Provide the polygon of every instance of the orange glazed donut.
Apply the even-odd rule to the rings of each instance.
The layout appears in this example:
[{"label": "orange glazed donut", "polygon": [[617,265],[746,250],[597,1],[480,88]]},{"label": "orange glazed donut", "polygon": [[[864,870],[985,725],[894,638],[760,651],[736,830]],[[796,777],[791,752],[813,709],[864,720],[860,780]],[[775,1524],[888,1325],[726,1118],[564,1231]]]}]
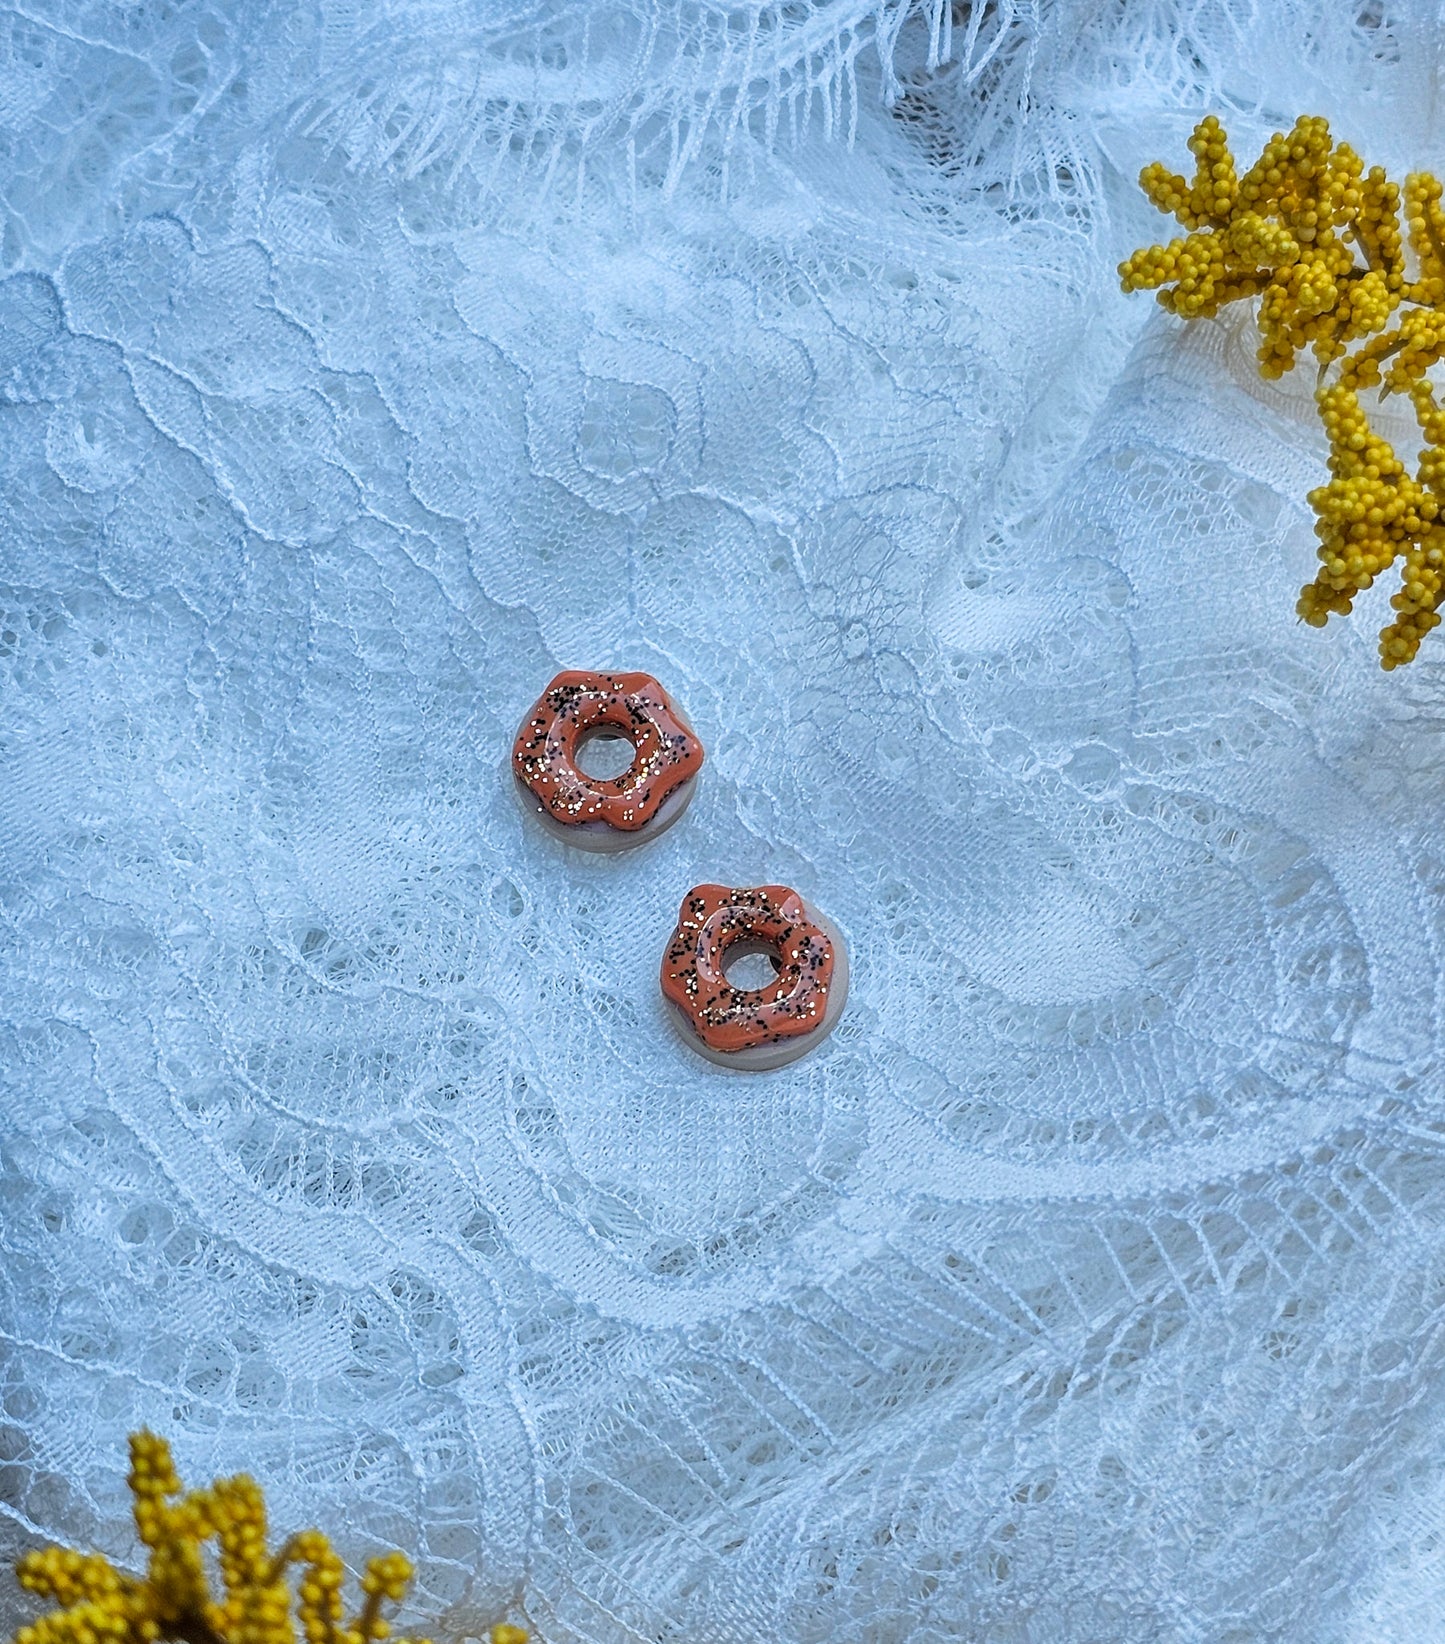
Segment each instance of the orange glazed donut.
[{"label": "orange glazed donut", "polygon": [[[751,1070],[773,1069],[806,1053],[826,1037],[841,1014],[847,992],[847,958],[840,931],[789,887],[774,885],[741,889],[702,883],[687,893],[661,967],[661,988],[691,1046],[720,1065]],[[735,988],[729,981],[724,967],[743,953],[769,953],[777,974],[773,981],[758,989]]]},{"label": "orange glazed donut", "polygon": [[[603,851],[626,849],[661,833],[681,816],[691,799],[705,751],[688,722],[657,681],[647,674],[568,671],[556,676],[530,712],[513,743],[512,766],[524,804],[556,838],[585,849]],[[630,766],[615,778],[594,778],[580,769],[576,757],[586,742],[610,737],[626,739],[634,748]]]}]

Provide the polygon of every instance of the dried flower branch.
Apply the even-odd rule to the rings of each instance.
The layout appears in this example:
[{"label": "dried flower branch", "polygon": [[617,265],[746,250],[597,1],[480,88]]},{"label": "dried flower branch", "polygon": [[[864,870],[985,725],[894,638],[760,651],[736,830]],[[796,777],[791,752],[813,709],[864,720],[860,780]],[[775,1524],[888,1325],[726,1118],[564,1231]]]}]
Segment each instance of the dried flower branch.
[{"label": "dried flower branch", "polygon": [[[292,1536],[274,1556],[268,1551],[266,1507],[259,1486],[245,1475],[215,1481],[208,1489],[183,1494],[167,1443],[147,1431],[132,1435],[130,1484],[137,1534],[149,1554],[147,1573],[140,1580],[120,1573],[104,1558],[54,1546],[22,1556],[16,1569],[21,1586],[61,1607],[15,1633],[14,1644],[152,1644],[161,1639],[186,1644],[296,1644],[297,1626],[308,1644],[381,1644],[391,1636],[381,1605],[403,1601],[414,1572],[406,1556],[396,1551],[370,1559],[361,1583],[365,1602],[349,1625],[342,1621],[343,1564],[325,1536],[315,1529]],[[213,1596],[201,1548],[215,1540],[223,1595]],[[491,1629],[491,1644],[527,1644],[526,1632],[503,1623]],[[293,1565],[300,1573],[294,1618],[287,1576]],[[395,1639],[392,1644],[431,1644],[428,1640]]]},{"label": "dried flower branch", "polygon": [[[1380,663],[1387,670],[1412,660],[1425,633],[1439,624],[1445,581],[1445,421],[1426,374],[1445,357],[1445,222],[1440,181],[1426,172],[1408,176],[1402,190],[1378,166],[1367,171],[1353,148],[1333,141],[1325,119],[1302,116],[1288,135],[1276,133],[1241,179],[1220,122],[1211,115],[1196,127],[1189,146],[1197,161],[1192,182],[1153,163],[1139,175],[1146,196],[1190,232],[1185,237],[1137,251],[1118,267],[1124,290],[1155,289],[1164,308],[1185,318],[1212,317],[1230,302],[1259,297],[1260,374],[1275,379],[1294,367],[1300,350],[1310,346],[1321,365],[1316,399],[1329,445],[1330,481],[1309,494],[1319,540],[1320,572],[1301,592],[1297,612],[1310,625],[1323,626],[1331,614],[1349,614],[1355,597],[1401,560],[1401,589],[1390,601],[1397,616],[1380,634]],[[1370,427],[1357,391],[1409,394],[1424,445],[1416,473],[1410,475],[1390,444]]]}]

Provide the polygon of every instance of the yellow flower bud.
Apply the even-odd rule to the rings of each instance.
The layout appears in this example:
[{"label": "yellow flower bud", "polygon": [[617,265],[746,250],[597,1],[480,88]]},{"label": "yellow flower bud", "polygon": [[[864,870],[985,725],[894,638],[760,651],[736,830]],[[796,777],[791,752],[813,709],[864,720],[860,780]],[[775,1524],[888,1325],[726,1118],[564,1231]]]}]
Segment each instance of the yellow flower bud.
[{"label": "yellow flower bud", "polygon": [[[1381,634],[1381,664],[1389,669],[1413,658],[1422,636],[1440,623],[1445,539],[1436,523],[1445,508],[1445,418],[1433,400],[1425,374],[1445,358],[1445,212],[1440,181],[1425,172],[1408,176],[1403,189],[1332,136],[1324,118],[1303,115],[1288,134],[1275,133],[1244,177],[1238,179],[1223,127],[1213,115],[1198,124],[1188,145],[1198,164],[1192,183],[1156,162],[1140,172],[1145,194],[1187,231],[1187,238],[1138,250],[1118,266],[1124,290],[1154,290],[1160,306],[1184,319],[1209,318],[1229,303],[1258,297],[1259,371],[1268,380],[1290,371],[1305,346],[1338,378],[1317,397],[1329,448],[1330,482],[1311,491],[1321,567],[1316,580],[1302,591],[1297,610],[1306,623],[1322,627],[1330,615],[1349,613],[1353,598],[1404,556],[1403,588],[1391,601],[1397,617]],[[1355,393],[1371,386],[1412,395],[1424,444],[1415,474],[1410,476],[1390,445],[1373,433]]]}]

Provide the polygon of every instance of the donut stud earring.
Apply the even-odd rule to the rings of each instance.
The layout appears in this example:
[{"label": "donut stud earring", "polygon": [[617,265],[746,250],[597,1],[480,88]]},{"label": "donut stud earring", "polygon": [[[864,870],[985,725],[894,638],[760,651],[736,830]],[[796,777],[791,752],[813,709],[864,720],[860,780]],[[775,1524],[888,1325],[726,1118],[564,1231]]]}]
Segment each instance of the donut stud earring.
[{"label": "donut stud earring", "polygon": [[[570,845],[598,852],[625,850],[656,837],[678,820],[691,801],[705,752],[687,719],[656,680],[647,674],[569,671],[557,674],[529,713],[514,741],[511,762],[519,797],[548,833]],[[590,744],[621,741],[631,745],[630,763],[612,777],[591,776],[579,765],[579,756]]]},{"label": "donut stud earring", "polygon": [[[779,1067],[809,1052],[828,1036],[843,1011],[847,989],[847,955],[841,932],[791,888],[774,885],[741,889],[702,883],[687,893],[662,962],[661,989],[685,1042],[710,1060],[727,1067],[756,1072]],[[762,953],[771,960],[775,977],[757,989],[733,986],[726,969],[748,954]]]}]

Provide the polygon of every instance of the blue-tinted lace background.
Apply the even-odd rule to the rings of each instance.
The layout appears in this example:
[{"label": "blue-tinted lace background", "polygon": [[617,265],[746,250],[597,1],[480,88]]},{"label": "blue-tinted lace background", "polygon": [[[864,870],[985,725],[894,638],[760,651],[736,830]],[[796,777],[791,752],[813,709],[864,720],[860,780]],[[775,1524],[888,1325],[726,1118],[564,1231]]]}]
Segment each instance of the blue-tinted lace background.
[{"label": "blue-tinted lace background", "polygon": [[[1180,164],[1197,115],[1223,112],[1247,161],[1267,131],[1309,110],[1394,173],[1440,162],[1434,9],[1297,0],[1002,0],[996,5],[820,4],[28,1],[0,11],[0,1541],[92,1543],[127,1559],[123,1435],[143,1421],[171,1437],[186,1476],[254,1470],[282,1527],[320,1522],[352,1562],[397,1543],[421,1566],[410,1622],[452,1639],[513,1604],[547,1642],[1299,1641],[1445,1638],[1445,1115],[1440,1066],[1445,642],[1388,679],[1372,659],[1385,590],[1319,635],[1292,616],[1314,554],[1304,495],[1323,473],[1309,382],[1260,386],[1241,324],[1184,329],[1115,289],[1116,258],[1163,233],[1132,181],[1144,159]],[[819,1055],[755,1080],[714,1070],[665,1030],[654,973],[681,891],[699,879],[794,883],[850,933],[855,978],[845,1022]],[[527,828],[503,772],[515,721],[559,666],[647,668],[678,693],[711,753],[697,805],[654,849],[597,861]]]}]

